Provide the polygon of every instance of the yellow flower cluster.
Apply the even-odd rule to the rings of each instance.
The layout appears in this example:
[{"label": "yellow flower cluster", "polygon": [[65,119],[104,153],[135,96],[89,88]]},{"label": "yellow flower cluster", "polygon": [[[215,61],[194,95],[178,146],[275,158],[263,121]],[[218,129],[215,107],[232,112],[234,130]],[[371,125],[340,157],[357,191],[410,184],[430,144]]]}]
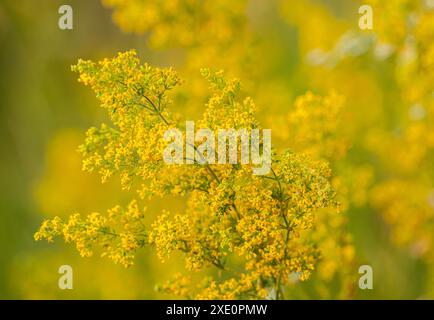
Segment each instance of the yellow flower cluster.
[{"label": "yellow flower cluster", "polygon": [[[183,127],[180,119],[169,112],[170,99],[168,92],[181,82],[175,72],[170,69],[162,69],[140,64],[133,50],[98,63],[81,60],[72,70],[79,72],[79,80],[93,89],[103,108],[107,110],[114,127],[102,125],[100,129],[93,128],[88,131],[85,143],[79,148],[84,157],[84,170],[98,171],[104,180],[115,174],[119,174],[123,188],[135,188],[142,197],[175,194],[189,196],[186,213],[173,215],[164,211],[146,231],[143,222],[144,215],[133,201],[125,211],[118,207],[109,211],[109,215],[92,214],[85,219],[75,214],[66,222],[56,218],[45,222],[35,236],[36,240],[45,239],[52,241],[54,236],[61,236],[68,242],[74,242],[83,257],[92,254],[95,247],[101,247],[103,255],[126,266],[130,266],[136,250],[146,244],[152,246],[162,260],[167,260],[173,251],[184,253],[187,270],[198,271],[213,266],[226,276],[213,278],[207,287],[191,288],[190,295],[201,298],[244,298],[272,296],[277,299],[284,298],[285,288],[294,277],[301,281],[308,279],[322,253],[314,240],[316,217],[323,208],[330,208],[337,215],[334,189],[330,181],[331,171],[326,161],[312,159],[309,155],[289,151],[274,154],[271,174],[264,176],[253,176],[250,165],[214,164],[168,165],[162,160],[163,150],[167,142],[162,138],[166,129]],[[209,83],[212,94],[208,100],[199,125],[213,129],[242,127],[251,130],[260,127],[254,116],[255,107],[252,98],[240,98],[240,82],[235,79],[227,81],[222,72],[213,72],[205,68],[201,73]],[[186,292],[175,288],[175,292]]]},{"label": "yellow flower cluster", "polygon": [[52,242],[54,238],[59,236],[64,238],[65,242],[70,243],[74,243],[81,256],[86,257],[92,256],[95,250],[99,250],[102,257],[106,256],[115,262],[127,267],[132,266],[136,250],[144,245],[146,238],[145,229],[143,223],[144,213],[139,208],[136,201],[132,201],[125,211],[119,205],[108,211],[108,215],[102,215],[99,213],[92,213],[83,219],[78,213],[72,215],[65,221],[58,217],[43,222],[39,230],[34,236],[35,240],[45,240]]},{"label": "yellow flower cluster", "polygon": [[86,159],[83,163],[83,169],[89,172],[96,171],[100,173],[103,182],[115,172],[119,173],[123,188],[129,189],[133,181],[133,177],[139,175],[154,175],[158,172],[162,157],[164,145],[163,135],[171,120],[165,109],[170,100],[167,96],[167,92],[179,84],[180,80],[174,71],[170,69],[152,68],[147,64],[141,66],[134,50],[124,53],[120,53],[116,59],[106,59],[96,64],[90,61],[80,60],[77,65],[72,67],[72,70],[80,74],[79,81],[91,87],[100,101],[102,107],[108,111],[109,116],[115,127],[102,124],[100,128],[92,128],[87,131],[85,143],[79,150]]}]

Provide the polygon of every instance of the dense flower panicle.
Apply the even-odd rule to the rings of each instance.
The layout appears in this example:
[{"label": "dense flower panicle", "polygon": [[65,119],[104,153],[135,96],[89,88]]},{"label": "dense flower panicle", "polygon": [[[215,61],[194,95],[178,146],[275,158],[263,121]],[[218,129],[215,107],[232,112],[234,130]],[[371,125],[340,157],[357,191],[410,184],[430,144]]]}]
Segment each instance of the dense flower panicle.
[{"label": "dense flower panicle", "polygon": [[[257,109],[253,101],[250,97],[246,97],[241,103],[238,98],[240,94],[241,85],[239,79],[232,79],[230,82],[225,79],[223,71],[213,72],[206,68],[201,70],[202,76],[208,80],[213,95],[209,99],[203,117],[198,123],[199,127],[208,128],[215,130],[221,129],[258,128],[259,125],[254,115]],[[225,118],[222,118],[222,113],[225,113]]]},{"label": "dense flower panicle", "polygon": [[65,221],[58,217],[43,222],[38,232],[35,233],[34,240],[45,240],[52,242],[54,238],[59,236],[64,238],[65,242],[70,242],[74,243],[81,256],[86,257],[92,256],[96,250],[99,250],[102,257],[106,256],[115,262],[127,267],[132,266],[136,250],[144,245],[146,240],[145,229],[143,223],[144,213],[139,209],[136,201],[132,201],[124,211],[119,205],[108,211],[108,215],[102,215],[99,213],[92,213],[83,219],[78,213],[72,215]]},{"label": "dense flower panicle", "polygon": [[[167,165],[162,158],[164,147],[169,143],[162,138],[166,129],[183,128],[183,123],[169,112],[170,99],[167,93],[181,82],[172,69],[160,69],[140,64],[134,51],[130,51],[98,63],[82,61],[72,68],[79,73],[79,80],[94,90],[103,107],[108,111],[113,127],[104,124],[98,129],[89,129],[84,145],[79,148],[84,157],[83,167],[88,171],[98,171],[104,180],[115,174],[119,174],[123,188],[135,188],[143,198],[155,195],[163,196],[173,194],[188,196],[187,210],[181,214],[161,213],[149,227],[144,226],[144,216],[134,200],[125,211],[118,207],[110,210],[108,216],[93,213],[84,219],[75,214],[66,221],[56,218],[44,222],[34,238],[51,240],[59,235],[69,242],[74,242],[82,256],[89,256],[98,248],[111,259],[126,266],[131,265],[137,249],[145,245],[153,246],[161,260],[166,261],[174,251],[183,252],[187,269],[193,271],[214,267],[228,275],[223,279],[211,279],[206,286],[192,285],[188,292],[190,296],[201,298],[265,298],[270,295],[279,298],[284,298],[284,289],[295,276],[300,282],[309,278],[321,254],[315,239],[317,213],[324,208],[336,212],[335,192],[330,181],[331,171],[326,161],[312,159],[309,155],[290,152],[274,153],[271,173],[266,176],[253,176],[250,165],[215,164]],[[198,125],[216,130],[223,128],[245,128],[247,132],[260,127],[254,116],[255,107],[251,98],[240,98],[240,80],[227,80],[222,73],[203,69],[202,74],[209,83],[212,92]],[[187,282],[182,279],[181,288],[168,284],[164,290],[186,293]]]},{"label": "dense flower panicle", "polygon": [[100,172],[103,182],[115,173],[120,175],[123,188],[128,189],[132,183],[133,177],[147,174],[158,171],[158,164],[161,163],[164,145],[163,135],[172,120],[166,110],[170,100],[167,93],[181,82],[175,72],[170,69],[161,69],[140,64],[134,50],[125,53],[121,53],[114,59],[105,59],[97,64],[90,61],[81,60],[71,69],[79,73],[79,81],[91,87],[100,101],[102,107],[107,110],[114,127],[102,124],[100,129],[92,128],[87,131],[85,143],[79,149],[85,158],[83,169],[90,172],[95,171]]}]

